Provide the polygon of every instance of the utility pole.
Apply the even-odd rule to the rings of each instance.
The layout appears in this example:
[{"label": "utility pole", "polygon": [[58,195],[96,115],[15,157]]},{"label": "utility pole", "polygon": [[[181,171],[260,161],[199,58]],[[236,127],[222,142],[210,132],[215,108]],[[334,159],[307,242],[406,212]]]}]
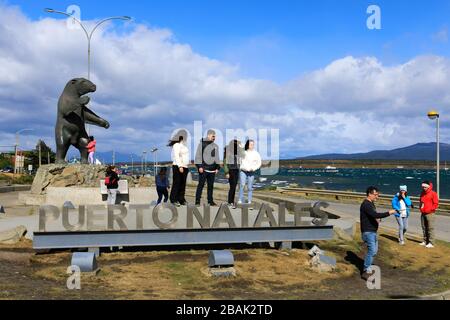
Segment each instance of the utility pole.
[{"label": "utility pole", "polygon": [[40,139],[38,143],[39,159],[39,166],[40,168],[42,164],[41,155],[41,148],[42,142]]}]

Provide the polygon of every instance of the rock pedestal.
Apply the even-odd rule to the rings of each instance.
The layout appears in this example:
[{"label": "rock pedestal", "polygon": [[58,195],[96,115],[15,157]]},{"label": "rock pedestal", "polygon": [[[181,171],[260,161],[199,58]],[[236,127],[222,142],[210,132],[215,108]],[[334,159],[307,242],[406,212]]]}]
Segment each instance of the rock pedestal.
[{"label": "rock pedestal", "polygon": [[[62,206],[65,201],[72,201],[75,206],[82,205],[87,205],[102,204],[106,203],[106,196],[101,194],[101,180],[105,180],[107,166],[103,166],[80,164],[51,164],[42,166],[39,168],[32,185],[31,192],[25,192],[19,195],[19,199],[23,204],[39,206],[44,204]],[[153,177],[137,178],[136,180],[129,176],[120,175],[120,180],[128,180],[129,193],[119,196],[119,198],[123,196],[125,202],[131,201],[135,203],[148,203],[157,198]]]},{"label": "rock pedestal", "polygon": [[[106,177],[106,166],[89,165],[81,164],[51,164],[42,166],[38,170],[32,185],[31,194],[36,195],[42,195],[46,194],[49,187],[68,187],[91,188],[98,188],[100,185],[100,181]],[[119,178],[128,180],[128,184],[131,188],[135,186],[134,180],[130,177],[126,176],[122,176]]]},{"label": "rock pedestal", "polygon": [[81,164],[72,165],[64,164],[52,164],[41,166],[38,170],[32,185],[31,193],[36,195],[40,194],[41,195],[46,194],[47,188],[52,187],[98,187],[101,179],[104,179],[106,174],[106,166],[81,165]]}]

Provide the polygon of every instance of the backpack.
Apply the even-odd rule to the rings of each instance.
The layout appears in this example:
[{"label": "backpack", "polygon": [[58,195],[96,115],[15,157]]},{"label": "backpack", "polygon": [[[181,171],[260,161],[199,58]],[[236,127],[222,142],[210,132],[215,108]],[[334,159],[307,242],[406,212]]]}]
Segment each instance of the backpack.
[{"label": "backpack", "polygon": [[112,178],[109,176],[108,175],[105,179],[105,184],[107,187],[113,185],[116,181],[116,179]]}]

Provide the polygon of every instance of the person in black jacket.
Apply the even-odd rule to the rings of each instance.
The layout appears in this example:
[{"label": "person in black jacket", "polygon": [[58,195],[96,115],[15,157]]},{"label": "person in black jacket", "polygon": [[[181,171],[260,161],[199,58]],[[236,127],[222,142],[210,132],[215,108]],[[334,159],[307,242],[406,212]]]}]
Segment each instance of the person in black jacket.
[{"label": "person in black jacket", "polygon": [[371,268],[373,260],[378,251],[378,244],[377,233],[379,225],[377,219],[382,219],[396,213],[396,210],[390,210],[389,212],[381,213],[377,213],[374,202],[379,198],[379,192],[377,188],[372,186],[367,189],[367,197],[360,206],[360,222],[362,238],[368,248],[368,250],[364,260],[364,267],[362,275],[362,278],[366,280],[373,272]]},{"label": "person in black jacket", "polygon": [[241,161],[245,154],[244,150],[238,140],[234,139],[235,140],[230,141],[228,145],[224,150],[223,164],[225,176],[228,179],[230,187],[228,194],[228,205],[236,209],[235,197],[236,189],[239,179],[239,174]]},{"label": "person in black jacket", "polygon": [[116,204],[116,200],[118,191],[118,185],[119,177],[117,173],[117,170],[115,166],[108,166],[106,173],[105,185],[106,185],[108,193],[108,197],[107,202],[110,206]]},{"label": "person in black jacket", "polygon": [[213,190],[214,186],[215,176],[219,171],[220,167],[219,150],[218,144],[214,143],[216,135],[214,130],[209,129],[207,133],[207,138],[201,140],[196,150],[195,163],[199,173],[199,180],[196,192],[196,206],[200,205],[201,196],[203,191],[204,184],[207,182],[207,193],[208,203],[212,206],[216,206],[216,204],[213,200]]}]

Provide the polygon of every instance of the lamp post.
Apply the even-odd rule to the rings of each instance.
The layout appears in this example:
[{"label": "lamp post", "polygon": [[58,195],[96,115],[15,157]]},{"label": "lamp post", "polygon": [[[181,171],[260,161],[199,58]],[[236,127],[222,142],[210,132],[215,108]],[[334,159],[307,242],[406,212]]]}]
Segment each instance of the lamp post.
[{"label": "lamp post", "polygon": [[147,157],[146,159],[147,151],[144,150],[143,153],[143,159],[144,163],[143,168],[143,176],[145,176],[146,172],[146,165]]},{"label": "lamp post", "polygon": [[134,163],[133,154],[131,154],[131,176],[135,175],[134,174]]},{"label": "lamp post", "polygon": [[[72,19],[78,23],[81,27],[85,34],[88,42],[88,80],[90,80],[91,64],[91,43],[92,37],[96,29],[102,24],[108,21],[113,20],[127,20],[127,21],[131,20],[131,17],[127,16],[118,16],[106,18],[97,23],[91,31],[92,32],[88,32],[86,28],[81,21],[76,18],[73,16],[67,13],[62,11],[58,11],[50,8],[46,8],[44,12],[50,13],[54,13],[63,15],[68,17]],[[90,135],[90,127],[88,124],[88,135]]]},{"label": "lamp post", "polygon": [[439,118],[440,116],[438,112],[434,110],[433,110],[428,113],[429,120],[436,120],[436,133],[437,153],[436,171],[437,181],[437,194],[439,198],[440,196],[440,132],[439,134],[440,127]]},{"label": "lamp post", "polygon": [[52,13],[61,14],[66,16],[72,19],[78,23],[80,25],[84,32],[88,41],[88,80],[90,80],[91,58],[91,42],[93,34],[98,27],[102,24],[108,21],[113,20],[131,20],[131,17],[127,16],[118,16],[106,18],[97,23],[91,31],[92,32],[88,32],[86,28],[81,21],[66,12],[54,10],[54,9],[47,8],[46,7],[45,12]]},{"label": "lamp post", "polygon": [[154,174],[156,178],[157,172],[157,165],[158,167],[157,160],[157,154],[158,148],[155,148],[151,149],[152,154],[153,152],[154,158]]},{"label": "lamp post", "polygon": [[14,176],[17,172],[17,160],[19,144],[19,134],[26,131],[32,131],[35,129],[24,129],[17,131],[15,134],[15,140],[16,138],[15,147],[15,153],[14,170]]}]

